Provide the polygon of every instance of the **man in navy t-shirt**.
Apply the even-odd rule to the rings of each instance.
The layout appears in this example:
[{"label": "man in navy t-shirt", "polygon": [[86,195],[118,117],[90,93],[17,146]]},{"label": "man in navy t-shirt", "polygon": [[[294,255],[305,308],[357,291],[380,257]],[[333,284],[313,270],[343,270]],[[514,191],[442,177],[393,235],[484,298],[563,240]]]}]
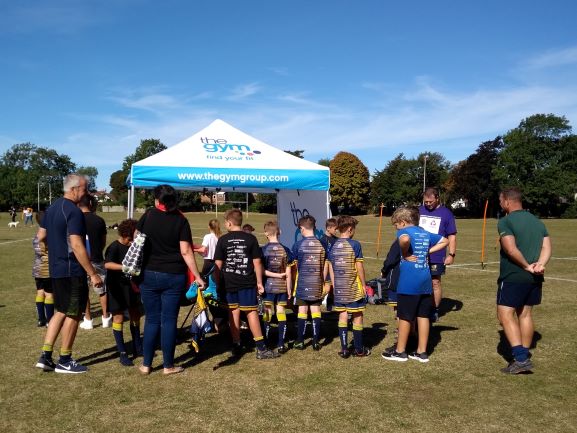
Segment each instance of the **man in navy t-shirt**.
[{"label": "man in navy t-shirt", "polygon": [[[86,191],[87,182],[85,177],[77,174],[69,174],[64,180],[64,196],[53,203],[47,210],[38,231],[38,239],[47,243],[49,254],[49,267],[54,297],[55,314],[49,323],[42,349],[42,354],[36,366],[46,371],[55,371],[59,373],[85,373],[87,368],[78,364],[71,357],[72,347],[76,334],[81,314],[85,307],[88,297],[87,273],[95,287],[101,286],[103,282],[91,263],[85,247],[86,227],[83,213],[76,205]],[[60,358],[57,364],[52,361],[53,345],[62,330]]]},{"label": "man in navy t-shirt", "polygon": [[423,228],[428,232],[440,235],[448,239],[449,243],[447,252],[445,248],[435,253],[432,253],[429,258],[429,264],[432,280],[434,309],[433,321],[438,320],[438,311],[442,298],[441,276],[445,273],[445,265],[453,265],[456,252],[456,238],[457,230],[454,216],[450,210],[444,206],[440,204],[439,193],[437,189],[429,187],[424,190],[423,197],[423,204],[419,208],[420,217],[419,226]]}]

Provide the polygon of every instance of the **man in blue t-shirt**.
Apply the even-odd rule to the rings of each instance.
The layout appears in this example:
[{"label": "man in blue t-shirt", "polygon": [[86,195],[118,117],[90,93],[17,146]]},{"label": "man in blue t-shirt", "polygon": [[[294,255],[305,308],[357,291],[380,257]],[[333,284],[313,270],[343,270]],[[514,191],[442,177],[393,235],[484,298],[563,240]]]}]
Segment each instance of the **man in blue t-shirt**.
[{"label": "man in blue t-shirt", "polygon": [[[56,201],[47,209],[37,235],[39,240],[47,243],[49,253],[49,267],[53,290],[55,313],[48,325],[42,349],[42,355],[35,366],[46,371],[55,371],[59,373],[84,373],[88,369],[72,359],[71,353],[81,314],[85,307],[88,297],[87,273],[95,287],[101,286],[103,282],[91,263],[85,247],[86,230],[84,216],[76,204],[86,192],[87,181],[83,175],[71,174],[64,179],[64,196]],[[53,345],[62,330],[60,358],[57,364],[52,361]]]},{"label": "man in blue t-shirt", "polygon": [[434,310],[432,317],[432,321],[437,321],[439,316],[439,308],[442,298],[441,276],[444,275],[446,265],[453,265],[456,252],[456,238],[457,230],[454,216],[451,211],[440,203],[439,192],[436,188],[429,187],[424,190],[423,197],[423,204],[419,208],[420,217],[418,225],[431,233],[440,235],[448,239],[448,254],[445,248],[431,254],[429,258],[429,265],[432,278]]}]

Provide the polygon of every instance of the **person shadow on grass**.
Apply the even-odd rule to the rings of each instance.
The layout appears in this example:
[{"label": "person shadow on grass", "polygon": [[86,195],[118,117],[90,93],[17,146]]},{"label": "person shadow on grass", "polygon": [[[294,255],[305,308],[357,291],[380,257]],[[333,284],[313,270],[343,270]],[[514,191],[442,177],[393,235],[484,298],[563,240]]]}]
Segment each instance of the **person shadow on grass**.
[{"label": "person shadow on grass", "polygon": [[463,306],[463,302],[459,300],[455,299],[447,298],[442,298],[441,302],[439,306],[439,317],[443,317],[450,312],[456,312],[462,310]]},{"label": "person shadow on grass", "polygon": [[[508,364],[514,360],[511,347],[507,339],[503,330],[499,330],[499,341],[497,345],[497,352]],[[537,342],[541,340],[542,336],[539,332],[535,331],[533,337],[530,349],[535,349],[537,346]]]}]

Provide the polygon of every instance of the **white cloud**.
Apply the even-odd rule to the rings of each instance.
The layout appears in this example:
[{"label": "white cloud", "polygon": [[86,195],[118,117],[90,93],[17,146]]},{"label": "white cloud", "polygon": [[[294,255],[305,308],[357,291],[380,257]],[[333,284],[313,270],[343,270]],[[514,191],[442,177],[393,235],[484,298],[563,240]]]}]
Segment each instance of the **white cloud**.
[{"label": "white cloud", "polygon": [[527,67],[535,69],[544,69],[577,64],[577,47],[569,47],[563,49],[551,50],[531,58],[527,60],[526,65]]},{"label": "white cloud", "polygon": [[227,99],[231,101],[238,101],[243,100],[260,92],[263,89],[255,82],[251,83],[239,85],[232,90],[232,93]]}]

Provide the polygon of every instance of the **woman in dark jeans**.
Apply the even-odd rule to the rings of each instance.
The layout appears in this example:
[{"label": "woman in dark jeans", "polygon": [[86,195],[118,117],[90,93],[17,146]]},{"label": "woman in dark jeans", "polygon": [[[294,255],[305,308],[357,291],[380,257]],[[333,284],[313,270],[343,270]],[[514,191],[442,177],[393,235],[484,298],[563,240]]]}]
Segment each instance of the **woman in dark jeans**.
[{"label": "woman in dark jeans", "polygon": [[191,271],[198,285],[203,288],[205,284],[198,271],[192,247],[192,237],[189,223],[182,213],[177,210],[177,193],[170,185],[159,185],[154,190],[155,208],[148,210],[137,224],[137,230],[146,234],[143,261],[143,280],[140,285],[141,297],[146,313],[143,343],[143,365],[139,368],[142,374],[150,374],[156,343],[159,333],[163,355],[164,374],[168,375],[182,372],[184,368],[174,366],[174,356],[176,343],[177,321],[180,297],[185,288],[187,277],[187,268]]}]

